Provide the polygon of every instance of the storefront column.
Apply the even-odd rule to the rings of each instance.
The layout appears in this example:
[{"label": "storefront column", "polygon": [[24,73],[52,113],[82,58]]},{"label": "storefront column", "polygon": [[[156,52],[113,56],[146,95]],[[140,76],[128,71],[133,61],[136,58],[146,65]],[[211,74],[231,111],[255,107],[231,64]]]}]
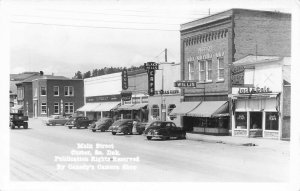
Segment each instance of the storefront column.
[{"label": "storefront column", "polygon": [[231,120],[232,118],[231,122],[232,120],[231,126],[232,124],[231,129],[231,136],[234,136],[235,124],[235,114],[234,116],[232,112],[231,114]]},{"label": "storefront column", "polygon": [[282,138],[282,131],[283,115],[282,111],[283,107],[283,94],[281,93],[279,94],[280,98],[280,101],[279,106],[280,104],[279,108],[280,108],[278,112],[278,117],[279,129],[278,129],[279,131],[278,140],[281,140]]},{"label": "storefront column", "polygon": [[266,113],[267,112],[263,111],[262,122],[262,137],[264,137],[265,128],[266,120]]},{"label": "storefront column", "polygon": [[247,111],[247,136],[249,139],[250,135],[250,113],[251,112]]},{"label": "storefront column", "polygon": [[100,119],[104,118],[103,117],[103,111],[100,112],[101,116]]}]

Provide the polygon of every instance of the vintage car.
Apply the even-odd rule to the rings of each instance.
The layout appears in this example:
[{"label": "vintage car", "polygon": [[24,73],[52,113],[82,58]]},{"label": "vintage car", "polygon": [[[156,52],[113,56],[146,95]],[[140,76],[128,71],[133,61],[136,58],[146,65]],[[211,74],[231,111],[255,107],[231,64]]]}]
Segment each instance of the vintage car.
[{"label": "vintage car", "polygon": [[111,118],[102,118],[98,120],[99,121],[94,122],[91,124],[90,124],[88,128],[92,130],[94,132],[96,132],[96,130],[100,130],[102,132],[106,131],[113,123],[113,119]]},{"label": "vintage car", "polygon": [[78,129],[82,127],[87,128],[90,124],[94,122],[94,120],[90,120],[86,117],[78,116],[76,117],[72,117],[65,123],[65,127],[66,125],[69,129],[73,129],[71,128],[76,127]]},{"label": "vintage car", "polygon": [[45,120],[44,122],[47,126],[52,125],[58,125],[56,124],[64,125],[70,118],[62,116],[63,115],[52,115],[46,119]]},{"label": "vintage car", "polygon": [[11,129],[14,129],[16,127],[20,128],[21,126],[25,129],[29,128],[28,127],[28,116],[24,116],[24,114],[22,113],[10,113],[10,125],[9,125]]},{"label": "vintage car", "polygon": [[128,134],[132,134],[133,120],[131,119],[122,119],[124,120],[120,119],[122,120],[118,120],[113,123],[109,128],[110,131],[111,129],[112,134],[115,135],[118,133]]},{"label": "vintage car", "polygon": [[148,128],[144,131],[144,135],[146,136],[148,140],[151,140],[153,138],[159,138],[164,139],[166,140],[171,138],[169,137],[174,137],[182,139],[186,139],[186,132],[181,128],[176,126],[173,122],[165,121],[156,121],[152,123],[151,123]]}]

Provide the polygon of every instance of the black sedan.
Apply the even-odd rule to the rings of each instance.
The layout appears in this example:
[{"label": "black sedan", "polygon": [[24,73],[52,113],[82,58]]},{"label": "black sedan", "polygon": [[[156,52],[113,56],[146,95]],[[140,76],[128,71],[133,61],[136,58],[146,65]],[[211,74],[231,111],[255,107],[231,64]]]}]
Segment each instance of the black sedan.
[{"label": "black sedan", "polygon": [[98,120],[99,121],[94,122],[91,124],[90,124],[88,128],[92,130],[94,132],[96,132],[96,130],[100,130],[102,132],[106,131],[113,123],[113,119],[109,118],[102,118]]},{"label": "black sedan", "polygon": [[133,120],[129,119],[124,119],[122,120],[118,120],[113,123],[109,128],[109,130],[111,130],[113,135],[116,135],[118,133],[128,134],[132,134]]},{"label": "black sedan", "polygon": [[174,137],[182,139],[186,139],[186,132],[181,128],[176,126],[173,122],[163,121],[156,121],[152,123],[151,123],[148,128],[144,131],[144,135],[146,136],[148,140],[151,140],[153,138],[159,138],[164,139],[166,140],[171,138],[169,137]]}]

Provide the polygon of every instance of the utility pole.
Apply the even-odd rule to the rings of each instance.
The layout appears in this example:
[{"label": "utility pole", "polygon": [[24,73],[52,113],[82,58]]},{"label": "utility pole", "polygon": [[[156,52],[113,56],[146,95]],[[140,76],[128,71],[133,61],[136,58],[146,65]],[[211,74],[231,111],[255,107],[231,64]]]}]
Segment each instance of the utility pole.
[{"label": "utility pole", "polygon": [[210,16],[210,9],[209,7],[208,13]]},{"label": "utility pole", "polygon": [[167,62],[167,47],[165,50],[165,62]]}]

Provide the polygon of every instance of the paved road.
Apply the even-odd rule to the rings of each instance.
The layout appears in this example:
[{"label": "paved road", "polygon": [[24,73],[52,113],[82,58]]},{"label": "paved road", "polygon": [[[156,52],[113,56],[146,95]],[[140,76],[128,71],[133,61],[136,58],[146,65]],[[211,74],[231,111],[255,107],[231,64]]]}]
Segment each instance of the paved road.
[{"label": "paved road", "polygon": [[[68,129],[62,126],[46,126],[42,124],[41,120],[31,119],[28,130],[20,129],[11,130],[10,177],[12,181],[171,181],[224,182],[232,181],[255,182],[277,182],[288,181],[289,165],[289,152],[284,153],[271,149],[200,142],[189,140],[176,140],[162,141],[156,140],[150,141],[146,140],[144,136],[138,135],[118,135],[114,136],[109,132],[98,132],[94,133],[86,129]],[[83,159],[88,158],[89,162],[65,162],[59,161],[63,156],[68,157],[73,159],[77,157]],[[92,156],[97,157],[109,157],[109,162],[90,162]],[[77,149],[78,143],[87,143],[83,146],[93,146],[93,148]],[[120,155],[112,155],[106,156],[107,150],[114,151],[118,151]],[[113,145],[114,149],[106,148],[95,149],[96,144],[109,147]],[[120,160],[126,158],[136,161],[122,162],[114,162],[116,158]],[[94,155],[95,150],[102,151],[103,155]],[[64,170],[58,169],[58,165],[65,165]],[[102,169],[105,168],[116,168],[116,166],[121,169]],[[73,169],[76,168],[89,168],[89,170],[83,169]],[[131,169],[122,169],[126,167]]]}]

